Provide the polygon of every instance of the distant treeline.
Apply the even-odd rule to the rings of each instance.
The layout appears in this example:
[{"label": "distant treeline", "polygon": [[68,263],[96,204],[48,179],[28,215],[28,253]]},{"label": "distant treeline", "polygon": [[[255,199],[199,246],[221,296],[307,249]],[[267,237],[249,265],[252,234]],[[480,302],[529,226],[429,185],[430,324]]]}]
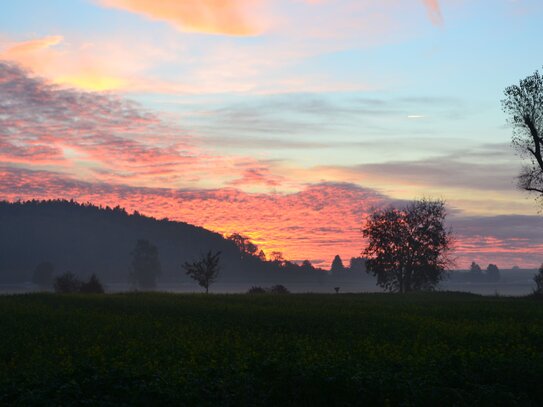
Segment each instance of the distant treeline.
[{"label": "distant treeline", "polygon": [[53,264],[56,274],[70,272],[84,280],[94,274],[103,282],[126,283],[130,274],[131,254],[138,240],[145,239],[158,248],[162,271],[157,281],[164,283],[187,283],[192,281],[182,270],[182,265],[209,251],[221,252],[221,273],[218,281],[241,281],[253,284],[286,284],[290,282],[329,283],[346,279],[373,279],[365,273],[364,258],[353,258],[346,267],[338,256],[334,260],[330,271],[313,267],[308,260],[299,265],[284,259],[280,253],[273,253],[268,257],[246,238],[236,233],[226,238],[217,233],[185,223],[164,219],[160,220],[142,215],[137,212],[130,214],[121,207],[99,207],[89,203],[83,204],[70,200],[58,200],[40,201],[33,200],[24,202],[0,202],[0,283],[19,283],[32,281],[32,275],[37,266],[45,262]]},{"label": "distant treeline", "polygon": [[500,271],[497,265],[493,264],[489,264],[485,270],[482,269],[480,265],[475,262],[472,262],[469,271],[456,271],[452,273],[450,277],[451,281],[458,282],[496,282],[500,281],[501,277]]}]

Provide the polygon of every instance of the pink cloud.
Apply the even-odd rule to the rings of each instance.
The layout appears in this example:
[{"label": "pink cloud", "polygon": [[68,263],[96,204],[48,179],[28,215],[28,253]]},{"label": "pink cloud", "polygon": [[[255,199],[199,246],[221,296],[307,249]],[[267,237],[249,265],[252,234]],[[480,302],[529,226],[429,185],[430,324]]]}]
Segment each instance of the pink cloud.
[{"label": "pink cloud", "polygon": [[[222,233],[238,232],[249,236],[266,251],[283,251],[287,258],[297,260],[307,258],[320,266],[328,266],[334,255],[339,254],[345,259],[359,255],[364,245],[360,232],[363,220],[371,207],[389,204],[393,199],[372,189],[349,183],[314,182],[293,193],[250,193],[222,185],[274,187],[292,181],[278,175],[271,163],[244,157],[229,157],[213,155],[197,149],[181,129],[167,123],[133,103],[114,96],[63,89],[32,77],[19,67],[0,62],[0,196],[10,200],[25,199],[72,198],[80,201],[113,206],[120,205],[149,215],[186,221]],[[458,235],[458,258],[461,266],[475,259],[483,263],[515,264],[534,266],[540,262],[543,221],[538,217],[504,216],[466,218],[455,212],[450,221]],[[393,174],[408,173],[417,178],[428,172],[428,168],[409,167],[394,168]]]},{"label": "pink cloud", "polygon": [[[147,112],[135,103],[110,95],[64,89],[33,77],[16,65],[0,62],[0,158],[2,162],[18,163],[29,167],[58,165],[57,170],[76,172],[80,178],[98,181],[119,182],[137,185],[188,186],[203,179],[216,185],[235,179],[245,180],[241,183],[263,183],[269,185],[273,177],[270,173],[265,176],[266,166],[254,159],[242,157],[226,157],[210,154],[195,147],[191,138],[179,126],[167,123],[155,114]],[[251,178],[244,178],[251,167],[261,172],[261,181]]]},{"label": "pink cloud", "polygon": [[99,4],[107,7],[116,8],[140,14],[154,20],[166,21],[183,31],[233,35],[253,35],[259,33],[263,28],[261,21],[255,21],[254,8],[260,4],[261,0],[163,0],[159,1],[151,0],[98,0]]},{"label": "pink cloud", "polygon": [[425,5],[427,9],[429,17],[433,24],[440,26],[443,25],[443,19],[440,7],[439,2],[438,0],[422,0]]},{"label": "pink cloud", "polygon": [[143,44],[138,48],[138,52],[131,52],[126,46],[113,41],[102,42],[98,44],[88,43],[79,44],[65,41],[64,37],[59,35],[52,35],[25,41],[15,41],[0,47],[0,60],[11,61],[55,83],[86,90],[99,91],[125,89],[131,87],[137,89],[143,86],[139,77],[144,68],[148,66],[151,58],[160,55],[160,51],[148,49]]},{"label": "pink cloud", "polygon": [[[277,250],[282,251],[287,259],[300,260],[307,258],[319,266],[328,267],[333,257],[338,253],[346,262],[351,257],[359,255],[365,243],[359,231],[370,208],[393,203],[391,199],[370,189],[346,183],[325,183],[310,185],[296,193],[286,194],[246,193],[233,188],[198,189],[147,188],[117,184],[85,182],[69,176],[47,171],[32,171],[19,168],[0,167],[0,194],[7,200],[64,198],[112,206],[121,205],[130,211],[137,210],[145,214],[160,218],[165,217],[205,227],[223,234],[238,232],[249,236],[268,253]],[[517,264],[526,267],[537,267],[541,261],[543,220],[538,216],[523,216],[517,215],[482,217],[465,217],[460,214],[454,214],[448,219],[456,235],[456,249],[457,267],[467,267],[473,259],[483,264],[495,263],[504,268]]]},{"label": "pink cloud", "polygon": [[229,184],[234,186],[251,185],[262,185],[266,186],[271,187],[279,186],[284,179],[283,177],[273,174],[271,170],[268,166],[263,165],[255,166],[253,162],[250,162],[243,165],[244,166],[248,166],[244,169],[241,177],[229,182]]}]

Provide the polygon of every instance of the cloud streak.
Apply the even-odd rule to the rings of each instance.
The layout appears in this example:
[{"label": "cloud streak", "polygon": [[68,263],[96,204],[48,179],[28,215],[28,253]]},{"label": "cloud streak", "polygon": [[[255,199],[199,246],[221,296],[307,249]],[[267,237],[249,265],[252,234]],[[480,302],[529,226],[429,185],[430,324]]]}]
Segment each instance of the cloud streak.
[{"label": "cloud streak", "polygon": [[159,1],[151,0],[97,0],[99,4],[108,7],[115,8],[143,15],[153,20],[165,21],[170,23],[181,31],[244,36],[259,34],[263,28],[260,23],[255,21],[255,17],[250,11],[262,1],[256,0],[163,0]]}]

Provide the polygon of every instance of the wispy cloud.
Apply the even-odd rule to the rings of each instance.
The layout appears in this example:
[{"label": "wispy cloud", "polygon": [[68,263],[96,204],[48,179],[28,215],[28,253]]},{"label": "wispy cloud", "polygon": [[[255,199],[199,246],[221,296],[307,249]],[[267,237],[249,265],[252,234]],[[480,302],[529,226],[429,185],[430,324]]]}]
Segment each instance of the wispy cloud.
[{"label": "wispy cloud", "polygon": [[124,89],[133,85],[138,73],[147,65],[144,58],[149,57],[148,49],[142,46],[139,55],[127,51],[126,47],[119,46],[114,41],[98,45],[91,43],[74,44],[66,42],[63,36],[55,35],[36,38],[31,40],[10,42],[0,48],[0,60],[12,61],[55,83],[85,90],[100,91]]},{"label": "wispy cloud", "polygon": [[[340,77],[308,63],[313,58],[339,51],[352,50],[405,41],[415,36],[420,27],[420,18],[405,18],[407,10],[421,0],[411,0],[404,2],[379,2],[344,0],[334,0],[309,3],[295,0],[184,0],[94,0],[94,4],[139,14],[155,20],[167,21],[181,30],[242,36],[264,33],[258,40],[236,39],[221,36],[211,39],[196,35],[188,36],[166,27],[153,30],[151,35],[134,32],[129,28],[112,37],[97,31],[88,35],[84,41],[72,34],[64,33],[29,39],[8,39],[7,43],[0,44],[0,59],[14,61],[56,83],[86,90],[179,94],[196,93],[246,93],[259,94],[305,92],[359,91],[391,85],[395,78],[375,80],[359,75]],[[132,41],[138,35],[138,47]],[[440,10],[433,5],[430,10]]]},{"label": "wispy cloud", "polygon": [[429,17],[434,24],[439,26],[443,25],[443,17],[441,11],[440,5],[438,0],[423,0],[424,3],[427,8]]},{"label": "wispy cloud", "polygon": [[152,19],[169,22],[182,31],[245,36],[257,34],[263,30],[263,23],[257,20],[251,11],[263,1],[257,0],[185,0],[181,1],[175,0],[95,0],[100,4],[107,7],[116,8],[140,14]]}]

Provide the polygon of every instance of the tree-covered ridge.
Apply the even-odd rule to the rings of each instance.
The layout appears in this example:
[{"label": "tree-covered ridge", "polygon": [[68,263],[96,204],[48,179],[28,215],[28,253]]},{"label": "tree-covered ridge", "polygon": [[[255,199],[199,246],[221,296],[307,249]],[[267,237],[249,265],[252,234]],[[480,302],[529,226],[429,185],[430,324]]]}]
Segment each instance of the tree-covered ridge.
[{"label": "tree-covered ridge", "polygon": [[[196,261],[202,255],[210,251],[221,252],[221,273],[219,281],[241,281],[252,284],[287,284],[293,281],[317,284],[336,278],[344,278],[349,269],[338,277],[331,276],[323,270],[314,268],[309,261],[298,265],[275,255],[268,261],[257,248],[250,252],[242,248],[254,245],[247,240],[242,247],[239,243],[241,236],[234,234],[238,239],[226,238],[219,234],[187,223],[144,216],[137,212],[129,213],[121,207],[97,206],[90,203],[79,203],[72,200],[51,200],[43,201],[33,200],[22,202],[0,202],[0,243],[2,250],[0,257],[0,282],[32,282],[32,274],[38,265],[44,262],[53,263],[56,274],[71,272],[80,278],[87,279],[95,273],[102,282],[128,283],[131,271],[132,253],[139,239],[146,240],[157,246],[162,269],[157,283],[193,283],[182,268],[183,263]],[[362,270],[353,270],[361,279],[368,278]]]}]

